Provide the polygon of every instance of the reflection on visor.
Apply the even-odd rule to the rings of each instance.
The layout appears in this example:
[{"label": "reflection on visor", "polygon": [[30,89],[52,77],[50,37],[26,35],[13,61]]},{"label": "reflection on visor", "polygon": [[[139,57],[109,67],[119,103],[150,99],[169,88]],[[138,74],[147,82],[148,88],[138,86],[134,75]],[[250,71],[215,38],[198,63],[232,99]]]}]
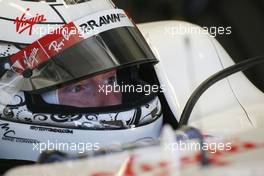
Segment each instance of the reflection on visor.
[{"label": "reflection on visor", "polygon": [[22,79],[19,83],[15,85],[19,90],[26,91],[38,91],[65,83],[79,79],[85,79],[86,77],[108,71],[138,64],[149,63],[156,63],[157,61],[155,57],[146,42],[136,27],[120,27],[99,34],[82,41],[60,53],[39,66],[33,70],[31,77]]},{"label": "reflection on visor", "polygon": [[122,104],[122,93],[113,91],[107,94],[99,89],[104,86],[114,86],[115,83],[117,85],[116,70],[101,74],[79,82],[65,86],[56,90],[47,93],[41,94],[46,103],[53,104],[64,105],[83,108],[94,107],[102,107],[118,105]]}]

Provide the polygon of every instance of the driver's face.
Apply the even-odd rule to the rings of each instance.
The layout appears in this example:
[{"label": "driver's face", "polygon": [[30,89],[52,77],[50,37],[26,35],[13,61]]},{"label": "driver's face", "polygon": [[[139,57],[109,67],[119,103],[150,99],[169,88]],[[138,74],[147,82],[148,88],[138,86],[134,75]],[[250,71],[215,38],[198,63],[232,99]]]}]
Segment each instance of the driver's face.
[{"label": "driver's face", "polygon": [[112,92],[106,95],[106,93],[102,92],[99,91],[101,86],[106,85],[114,85],[115,82],[116,84],[116,71],[111,71],[106,73],[98,75],[88,79],[64,87],[59,89],[58,91],[58,95],[59,101],[61,105],[65,105],[79,107],[99,107],[117,105],[121,104],[122,100],[122,96],[121,92]]}]

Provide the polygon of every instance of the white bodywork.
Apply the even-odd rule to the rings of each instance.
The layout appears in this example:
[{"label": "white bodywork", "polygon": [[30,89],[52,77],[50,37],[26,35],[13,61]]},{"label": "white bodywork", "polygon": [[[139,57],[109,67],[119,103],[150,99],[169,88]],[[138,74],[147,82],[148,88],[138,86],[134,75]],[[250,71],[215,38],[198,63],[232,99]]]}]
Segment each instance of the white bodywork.
[{"label": "white bodywork", "polygon": [[[173,134],[170,130],[165,129],[166,138],[161,145],[128,151],[117,154],[111,154],[104,156],[90,159],[60,163],[22,167],[7,172],[5,176],[52,176],[57,175],[72,176],[76,175],[81,176],[194,176],[208,176],[212,175],[219,176],[225,175],[226,176],[262,176],[264,171],[263,167],[264,159],[263,153],[264,151],[264,140],[262,135],[263,129],[254,130],[239,134],[223,141],[217,141],[214,143],[230,144],[230,148],[226,150],[207,152],[207,156],[211,164],[202,168],[200,157],[200,152],[194,148],[187,148],[190,150],[178,150],[176,146],[170,148],[170,144],[174,144],[169,136]],[[197,143],[197,141],[188,141],[189,145]],[[215,141],[211,141],[207,143],[213,142]]]},{"label": "white bodywork", "polygon": [[[191,94],[202,82],[215,73],[225,68],[234,64],[231,58],[216,40],[216,39],[209,35],[198,33],[201,28],[189,23],[177,21],[166,21],[164,22],[156,22],[139,25],[140,29],[149,43],[151,47],[160,61],[160,63],[155,67],[161,84],[165,87],[165,95],[172,111],[178,120],[183,109],[187,101]],[[264,95],[247,79],[242,72],[225,79],[214,85],[203,95],[195,107],[190,120],[191,124],[209,134],[224,135],[236,133],[253,127],[264,127],[264,121],[262,117],[262,108],[264,104]],[[184,29],[185,33],[176,32],[179,28]],[[199,30],[189,30],[192,28]]]}]

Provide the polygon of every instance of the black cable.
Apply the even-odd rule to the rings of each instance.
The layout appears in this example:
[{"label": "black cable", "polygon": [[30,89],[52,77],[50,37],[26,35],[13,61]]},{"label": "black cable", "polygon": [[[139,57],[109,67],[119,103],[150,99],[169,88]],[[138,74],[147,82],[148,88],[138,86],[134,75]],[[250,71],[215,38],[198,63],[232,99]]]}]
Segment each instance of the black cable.
[{"label": "black cable", "polygon": [[214,84],[219,81],[235,73],[242,71],[244,71],[256,65],[264,63],[264,55],[262,56],[260,56],[248,59],[229,67],[223,70],[218,72],[210,77],[201,84],[200,85],[192,94],[188,101],[187,102],[183,111],[180,118],[179,127],[181,127],[187,125],[191,114],[195,105],[203,93]]}]

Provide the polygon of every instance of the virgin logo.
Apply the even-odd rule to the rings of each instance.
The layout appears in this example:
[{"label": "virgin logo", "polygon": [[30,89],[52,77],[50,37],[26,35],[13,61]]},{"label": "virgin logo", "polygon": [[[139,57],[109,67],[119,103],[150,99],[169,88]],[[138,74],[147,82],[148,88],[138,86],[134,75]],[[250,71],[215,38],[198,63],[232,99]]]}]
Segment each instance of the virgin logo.
[{"label": "virgin logo", "polygon": [[32,68],[39,63],[38,58],[37,60],[37,56],[39,49],[37,48],[33,48],[30,54],[29,55],[28,57],[26,51],[24,51],[24,56],[25,58],[24,63],[27,64],[28,67],[31,68]]},{"label": "virgin logo", "polygon": [[37,15],[34,17],[28,18],[26,17],[26,13],[31,9],[27,8],[25,13],[23,13],[21,17],[17,17],[15,21],[14,20],[14,24],[16,24],[16,32],[18,32],[20,34],[26,30],[29,29],[29,33],[27,34],[32,35],[32,29],[35,24],[40,23],[46,21],[45,17],[44,16],[44,15],[35,14]]}]

